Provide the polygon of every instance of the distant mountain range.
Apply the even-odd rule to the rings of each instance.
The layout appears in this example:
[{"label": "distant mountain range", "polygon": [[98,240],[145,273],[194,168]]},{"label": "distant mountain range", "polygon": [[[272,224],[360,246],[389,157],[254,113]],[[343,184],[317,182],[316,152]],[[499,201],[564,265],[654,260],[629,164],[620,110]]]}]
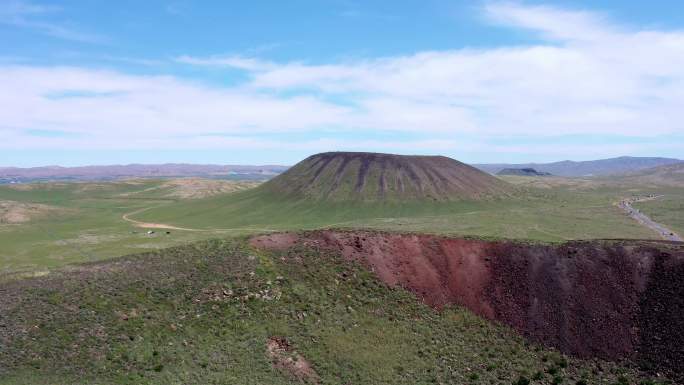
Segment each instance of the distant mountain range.
[{"label": "distant mountain range", "polygon": [[[27,168],[11,167],[0,167],[0,183],[25,182],[55,180],[106,180],[138,177],[143,178],[198,177],[222,179],[266,180],[287,170],[290,166],[274,165],[217,165],[179,164],[171,163],[169,164],[148,165],[142,164],[92,166],[71,167],[49,166]],[[678,159],[649,157],[621,157],[590,161],[564,161],[548,163],[502,164],[471,164],[476,168],[494,175],[505,169],[521,169],[532,168],[541,173],[548,173],[558,176],[574,177],[587,176],[600,176],[626,174],[661,166],[673,165],[684,161]]]},{"label": "distant mountain range", "polygon": [[571,177],[594,176],[602,176],[628,173],[655,167],[674,164],[684,162],[683,160],[670,158],[648,157],[624,157],[587,161],[564,161],[549,163],[502,164],[471,164],[475,167],[492,174],[496,174],[505,169],[515,169],[532,168],[540,172],[545,172],[558,176]]},{"label": "distant mountain range", "polygon": [[26,168],[8,167],[0,167],[0,183],[23,182],[46,180],[103,180],[133,177],[141,177],[145,178],[158,177],[199,177],[229,179],[248,179],[259,180],[268,179],[286,170],[289,166],[271,165],[254,166],[250,165],[206,165],[184,164],[166,164],[154,165],[130,164],[128,165],[113,165],[72,167],[50,166]]}]

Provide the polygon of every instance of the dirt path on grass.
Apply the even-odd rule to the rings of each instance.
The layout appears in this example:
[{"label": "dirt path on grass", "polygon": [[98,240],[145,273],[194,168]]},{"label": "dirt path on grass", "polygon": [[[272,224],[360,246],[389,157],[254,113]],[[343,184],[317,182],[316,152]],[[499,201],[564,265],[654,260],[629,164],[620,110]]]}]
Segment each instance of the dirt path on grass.
[{"label": "dirt path on grass", "polygon": [[637,209],[633,208],[632,203],[650,201],[662,197],[662,195],[654,196],[631,198],[622,199],[617,205],[624,210],[629,216],[644,226],[645,226],[656,232],[664,239],[672,241],[684,242],[684,239],[663,225],[654,221],[649,217]]},{"label": "dirt path on grass", "polygon": [[147,222],[140,221],[130,218],[130,216],[138,214],[142,212],[158,206],[150,206],[127,213],[122,215],[122,219],[132,224],[137,227],[152,229],[160,229],[173,230],[197,232],[221,232],[244,231],[267,232],[273,232],[278,231],[273,229],[244,227],[240,228],[215,228],[203,229],[180,227],[168,224]]},{"label": "dirt path on grass", "polygon": [[122,219],[130,223],[137,227],[145,228],[160,229],[178,230],[187,231],[209,231],[207,230],[180,227],[166,224],[156,223],[144,222],[129,218],[132,215],[134,215],[150,209],[157,206],[152,206],[132,211],[134,212],[127,213],[122,216]]}]

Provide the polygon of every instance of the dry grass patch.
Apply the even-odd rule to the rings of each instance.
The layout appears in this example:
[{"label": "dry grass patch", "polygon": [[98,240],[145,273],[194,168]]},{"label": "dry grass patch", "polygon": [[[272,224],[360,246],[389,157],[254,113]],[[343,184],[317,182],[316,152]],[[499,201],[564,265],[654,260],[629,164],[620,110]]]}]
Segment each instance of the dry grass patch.
[{"label": "dry grass patch", "polygon": [[17,224],[29,222],[33,220],[53,214],[61,213],[65,211],[64,209],[42,204],[28,203],[6,200],[2,200],[0,203],[0,224]]},{"label": "dry grass patch", "polygon": [[183,178],[170,180],[161,185],[160,188],[170,188],[170,192],[165,196],[183,199],[198,199],[220,194],[235,192],[255,187],[261,182],[245,181],[239,181],[218,180],[195,178]]}]

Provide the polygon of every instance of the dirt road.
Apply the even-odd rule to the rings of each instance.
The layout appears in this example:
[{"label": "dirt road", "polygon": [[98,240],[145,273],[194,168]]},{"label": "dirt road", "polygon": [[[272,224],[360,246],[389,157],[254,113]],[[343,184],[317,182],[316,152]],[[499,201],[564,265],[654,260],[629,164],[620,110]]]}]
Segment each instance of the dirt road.
[{"label": "dirt road", "polygon": [[197,232],[236,232],[245,231],[268,232],[274,232],[278,230],[264,228],[254,228],[250,227],[232,228],[214,228],[202,229],[181,227],[160,223],[143,222],[130,218],[130,216],[138,214],[146,210],[152,209],[157,206],[151,206],[127,213],[122,215],[122,219],[132,224],[137,227],[152,229],[158,229],[175,230]]},{"label": "dirt road", "polygon": [[637,209],[633,208],[632,203],[640,202],[658,199],[660,196],[648,196],[650,197],[632,198],[622,199],[617,205],[624,210],[632,218],[641,224],[657,232],[664,239],[672,241],[684,242],[684,238],[681,237],[661,224],[657,223]]},{"label": "dirt road", "polygon": [[205,230],[195,229],[179,227],[174,226],[165,224],[157,223],[152,223],[144,222],[129,218],[130,215],[134,215],[149,209],[153,207],[148,207],[142,209],[131,212],[123,215],[122,218],[124,220],[131,223],[137,227],[145,228],[166,229],[172,230],[195,231],[207,231]]}]

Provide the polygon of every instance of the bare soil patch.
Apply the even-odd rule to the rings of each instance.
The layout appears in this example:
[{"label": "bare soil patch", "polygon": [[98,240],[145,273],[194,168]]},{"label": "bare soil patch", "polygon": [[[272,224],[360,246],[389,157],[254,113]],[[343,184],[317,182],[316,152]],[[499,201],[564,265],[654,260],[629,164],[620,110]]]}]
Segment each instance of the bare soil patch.
[{"label": "bare soil patch", "polygon": [[25,223],[48,215],[62,213],[66,211],[64,209],[52,206],[41,204],[19,202],[3,200],[4,201],[0,201],[0,224],[16,224]]},{"label": "bare soil patch", "polygon": [[266,347],[266,352],[274,367],[286,375],[302,382],[315,384],[319,383],[320,378],[311,365],[305,358],[295,351],[288,341],[282,337],[272,337],[267,340]]}]

